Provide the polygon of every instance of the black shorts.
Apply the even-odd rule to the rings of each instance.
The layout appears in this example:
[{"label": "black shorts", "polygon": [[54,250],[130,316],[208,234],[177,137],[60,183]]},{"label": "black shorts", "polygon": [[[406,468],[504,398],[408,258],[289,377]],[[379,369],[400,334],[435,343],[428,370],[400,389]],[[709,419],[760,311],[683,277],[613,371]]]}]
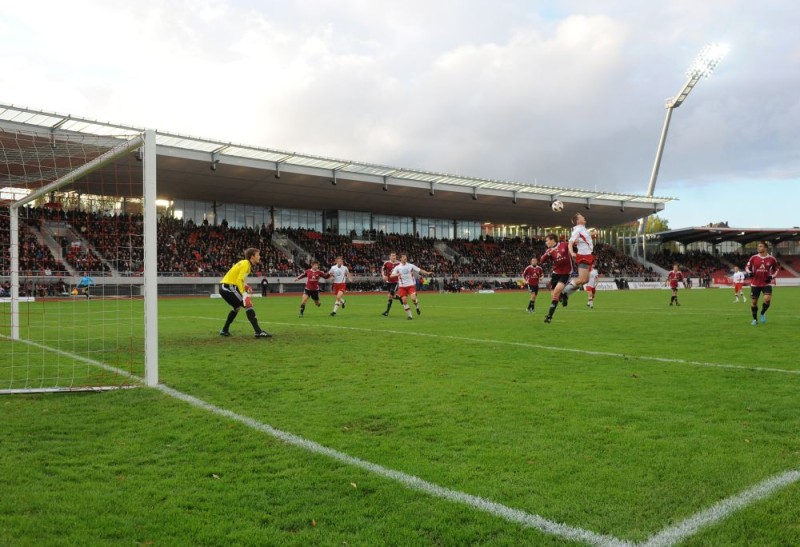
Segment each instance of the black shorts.
[{"label": "black shorts", "polygon": [[539,295],[538,294],[539,288],[539,284],[538,283],[534,284],[528,284],[528,288],[530,293]]},{"label": "black shorts", "polygon": [[772,285],[767,285],[762,287],[757,287],[751,286],[751,298],[757,299],[762,293],[765,295],[772,295]]},{"label": "black shorts", "polygon": [[319,291],[317,290],[305,289],[304,287],[304,294],[311,298],[313,301],[318,302],[319,300]]},{"label": "black shorts", "polygon": [[237,285],[229,284],[220,284],[220,294],[225,301],[234,309],[236,309],[244,306],[243,300],[243,296]]},{"label": "black shorts", "polygon": [[398,285],[398,283],[397,282],[390,282],[386,283],[386,289],[392,297],[397,291]]},{"label": "black shorts", "polygon": [[558,283],[568,284],[571,276],[571,274],[557,274],[553,273],[551,279],[551,289],[555,289]]}]

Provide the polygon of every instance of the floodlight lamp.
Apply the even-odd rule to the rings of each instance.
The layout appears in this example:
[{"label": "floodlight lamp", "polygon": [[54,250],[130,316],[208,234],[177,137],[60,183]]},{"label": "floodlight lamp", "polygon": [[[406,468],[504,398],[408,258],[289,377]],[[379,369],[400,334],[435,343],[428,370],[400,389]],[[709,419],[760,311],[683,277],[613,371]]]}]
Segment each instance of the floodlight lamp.
[{"label": "floodlight lamp", "polygon": [[687,71],[687,76],[691,78],[708,78],[722,59],[726,56],[730,49],[727,44],[717,43],[712,43],[704,47]]}]

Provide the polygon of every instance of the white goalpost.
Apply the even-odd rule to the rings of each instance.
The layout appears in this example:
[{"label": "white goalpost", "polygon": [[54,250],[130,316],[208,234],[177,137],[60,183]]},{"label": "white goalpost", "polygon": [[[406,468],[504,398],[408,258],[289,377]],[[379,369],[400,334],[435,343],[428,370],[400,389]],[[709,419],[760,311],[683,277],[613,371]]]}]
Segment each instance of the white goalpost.
[{"label": "white goalpost", "polygon": [[100,390],[158,384],[157,291],[156,142],[154,130],[132,135],[95,135],[22,124],[0,123],[0,394]]}]

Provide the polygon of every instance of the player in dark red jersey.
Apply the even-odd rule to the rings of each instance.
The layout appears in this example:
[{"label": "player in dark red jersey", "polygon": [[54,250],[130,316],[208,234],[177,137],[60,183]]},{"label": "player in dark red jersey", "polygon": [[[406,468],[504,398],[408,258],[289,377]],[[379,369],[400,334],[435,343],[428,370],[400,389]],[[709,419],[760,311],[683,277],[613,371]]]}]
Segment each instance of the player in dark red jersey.
[{"label": "player in dark red jersey", "polygon": [[396,253],[392,252],[390,255],[389,260],[384,263],[382,267],[382,276],[384,281],[387,285],[388,294],[387,309],[381,314],[384,316],[388,316],[392,305],[396,295],[398,284],[398,276],[391,273],[400,262],[397,258]]},{"label": "player in dark red jersey", "polygon": [[679,283],[684,282],[684,277],[682,273],[679,269],[679,264],[673,264],[673,270],[669,273],[665,282],[665,285],[668,284],[672,290],[672,294],[670,302],[671,307],[673,303],[677,306],[680,306],[678,299],[678,293]]},{"label": "player in dark red jersey", "polygon": [[751,277],[751,303],[752,325],[758,325],[758,303],[759,297],[762,293],[764,297],[760,315],[760,319],[761,323],[766,323],[766,319],[765,314],[771,303],[773,278],[778,274],[778,267],[777,260],[769,254],[769,249],[767,241],[760,241],[757,247],[758,253],[752,256],[747,263],[745,270],[746,274]]},{"label": "player in dark red jersey", "polygon": [[530,264],[525,269],[522,274],[523,279],[528,287],[530,293],[530,297],[527,309],[528,313],[534,313],[535,309],[535,301],[537,297],[539,288],[539,283],[540,279],[543,275],[543,270],[538,264],[538,259],[535,257],[530,259]]},{"label": "player in dark red jersey", "polygon": [[302,319],[307,301],[310,297],[318,308],[321,304],[319,296],[319,282],[320,278],[327,279],[331,277],[330,273],[319,270],[319,261],[313,261],[310,269],[305,270],[302,274],[295,278],[295,281],[305,278],[307,279],[301,300],[299,316]]},{"label": "player in dark red jersey", "polygon": [[558,237],[553,233],[549,233],[545,239],[545,243],[548,248],[540,260],[543,263],[549,260],[553,262],[553,269],[551,278],[552,296],[551,304],[547,315],[544,320],[545,323],[551,323],[554,312],[559,303],[561,293],[568,282],[573,269],[573,265],[568,242],[564,241],[559,242]]}]

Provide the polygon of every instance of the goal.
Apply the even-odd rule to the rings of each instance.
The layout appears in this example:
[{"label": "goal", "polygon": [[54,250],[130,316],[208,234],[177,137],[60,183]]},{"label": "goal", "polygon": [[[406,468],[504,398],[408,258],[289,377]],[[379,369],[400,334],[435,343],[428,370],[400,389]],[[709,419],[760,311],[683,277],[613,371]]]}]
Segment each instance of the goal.
[{"label": "goal", "polygon": [[100,390],[158,384],[156,217],[156,152],[155,133],[99,135],[59,128],[0,121],[0,394]]}]

